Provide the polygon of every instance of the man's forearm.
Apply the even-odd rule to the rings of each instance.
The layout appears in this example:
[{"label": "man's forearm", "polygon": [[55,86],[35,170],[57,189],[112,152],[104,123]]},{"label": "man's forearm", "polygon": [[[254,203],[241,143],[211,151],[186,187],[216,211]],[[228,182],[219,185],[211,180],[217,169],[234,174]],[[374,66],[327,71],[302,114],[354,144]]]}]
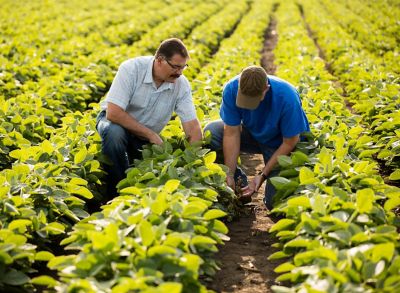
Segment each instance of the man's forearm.
[{"label": "man's forearm", "polygon": [[190,143],[197,142],[195,141],[200,141],[202,138],[202,133],[200,124],[198,120],[199,119],[195,119],[190,121],[182,123],[183,128],[187,138]]},{"label": "man's forearm", "polygon": [[151,136],[155,134],[152,130],[146,127],[140,123],[134,118],[124,111],[119,111],[116,113],[112,111],[109,112],[111,113],[107,113],[107,119],[116,124],[120,125],[126,129],[131,133],[137,136],[150,140]]},{"label": "man's forearm", "polygon": [[278,161],[278,157],[281,155],[287,155],[291,153],[289,152],[292,152],[296,145],[299,140],[298,137],[294,137],[288,141],[284,141],[277,150],[276,150],[268,161],[263,169],[263,174],[268,175],[271,171]]},{"label": "man's forearm", "polygon": [[223,147],[224,161],[225,165],[229,168],[230,174],[231,175],[233,176],[237,166],[237,161],[240,151],[240,132],[239,135],[236,135],[228,136],[224,134],[223,139]]}]

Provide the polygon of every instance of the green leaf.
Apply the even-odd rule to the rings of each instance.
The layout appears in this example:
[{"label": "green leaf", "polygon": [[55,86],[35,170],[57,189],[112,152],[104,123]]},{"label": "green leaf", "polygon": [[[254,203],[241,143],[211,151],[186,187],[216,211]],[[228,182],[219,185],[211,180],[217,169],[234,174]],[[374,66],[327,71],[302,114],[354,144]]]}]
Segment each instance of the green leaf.
[{"label": "green leaf", "polygon": [[93,197],[93,195],[90,190],[83,186],[81,186],[69,184],[69,192],[71,192],[73,194],[79,195],[87,199],[92,199]]},{"label": "green leaf", "polygon": [[280,171],[278,175],[281,177],[287,177],[285,178],[292,177],[297,177],[299,175],[299,171],[298,171],[294,168],[290,168],[292,169],[288,169]]},{"label": "green leaf", "polygon": [[223,211],[215,209],[214,209],[207,211],[203,216],[203,218],[206,220],[210,220],[220,218],[226,216],[226,213]]},{"label": "green leaf", "polygon": [[292,165],[292,161],[290,157],[285,155],[282,155],[278,156],[278,162],[280,166],[284,168],[288,167]]},{"label": "green leaf", "polygon": [[[163,283],[157,287],[157,292],[162,293],[181,293],[183,289],[182,287],[183,285],[179,283],[175,282],[166,282],[164,283]],[[151,292],[150,290],[149,293]]]},{"label": "green leaf", "polygon": [[167,181],[163,189],[164,190],[169,193],[171,193],[175,191],[179,186],[180,185],[180,181],[176,179],[171,179]]},{"label": "green leaf", "polygon": [[276,273],[280,273],[287,272],[291,271],[297,267],[292,264],[292,263],[287,262],[285,263],[284,263],[275,268],[274,270]]},{"label": "green leaf", "polygon": [[30,226],[32,225],[32,221],[24,219],[17,219],[19,220],[14,220],[8,225],[8,229],[12,230],[16,229],[20,231],[20,233],[24,233],[26,230],[26,226]]},{"label": "green leaf", "polygon": [[395,171],[390,174],[389,179],[392,180],[400,180],[400,169],[396,169]]},{"label": "green leaf", "polygon": [[156,175],[152,172],[147,172],[138,179],[138,182],[141,182],[156,178]]},{"label": "green leaf", "polygon": [[205,165],[208,165],[214,163],[216,159],[216,152],[213,151],[204,156],[204,161]]},{"label": "green leaf", "polygon": [[83,162],[86,158],[88,153],[86,147],[83,145],[81,145],[79,151],[75,154],[74,159],[74,164],[78,165],[79,164]]},{"label": "green leaf", "polygon": [[2,275],[2,280],[5,284],[17,286],[25,284],[29,282],[29,277],[22,272],[14,269],[12,269],[8,272],[3,276]]},{"label": "green leaf", "polygon": [[348,245],[352,236],[350,232],[347,230],[336,230],[338,231],[328,233],[328,236],[332,238],[345,245]]},{"label": "green leaf", "polygon": [[191,244],[194,245],[217,244],[217,242],[213,239],[209,237],[200,235],[195,235],[191,240]]},{"label": "green leaf", "polygon": [[182,213],[182,217],[185,218],[189,218],[198,217],[202,215],[203,213],[208,207],[206,204],[198,201],[194,201],[196,202],[191,202],[184,206],[183,212]]},{"label": "green leaf", "polygon": [[51,277],[49,276],[41,275],[43,276],[36,277],[31,280],[31,284],[32,283],[36,285],[51,287],[55,287],[57,285],[57,281]]},{"label": "green leaf", "polygon": [[319,181],[315,176],[314,172],[310,170],[310,169],[306,167],[302,167],[300,170],[299,175],[300,184],[302,185],[313,184],[319,182]]},{"label": "green leaf", "polygon": [[338,272],[331,268],[327,267],[326,268],[322,268],[322,272],[330,276],[334,279],[343,284],[347,283],[348,281],[348,280],[345,275],[341,274],[343,273]]},{"label": "green leaf", "polygon": [[42,149],[45,153],[52,154],[54,150],[54,148],[52,144],[47,140],[44,140],[41,145]]},{"label": "green leaf", "polygon": [[192,272],[197,276],[200,265],[204,263],[204,262],[200,256],[193,254],[184,254],[180,259],[180,265],[183,265],[187,270]]},{"label": "green leaf", "polygon": [[310,199],[308,197],[304,196],[299,196],[291,198],[287,201],[288,206],[290,207],[295,206],[293,207],[298,207],[300,206],[306,208],[307,208],[311,207],[310,203]]},{"label": "green leaf", "polygon": [[371,278],[375,275],[376,265],[377,264],[370,262],[368,262],[364,264],[362,268],[362,274],[365,280],[367,280]]},{"label": "green leaf", "polygon": [[372,260],[373,262],[377,262],[383,259],[385,259],[390,263],[394,254],[395,248],[394,243],[390,242],[386,243],[380,244],[376,244],[372,249]]},{"label": "green leaf", "polygon": [[276,281],[280,282],[291,281],[295,279],[300,273],[287,273],[283,274],[276,278]]},{"label": "green leaf", "polygon": [[274,285],[272,286],[271,287],[272,291],[276,293],[293,293],[292,289],[287,287]]},{"label": "green leaf", "polygon": [[130,187],[123,188],[120,192],[121,193],[128,194],[141,195],[141,189],[134,186],[130,186]]},{"label": "green leaf", "polygon": [[226,234],[228,233],[228,229],[227,226],[221,221],[216,219],[211,222],[212,224],[212,229],[216,232],[223,233],[221,234]]},{"label": "green leaf", "polygon": [[277,223],[273,225],[269,231],[271,233],[277,231],[285,230],[292,226],[292,225],[296,223],[294,220],[290,219],[282,219],[277,222]]},{"label": "green leaf", "polygon": [[396,207],[400,206],[400,196],[397,196],[395,197],[390,198],[385,202],[384,207],[384,208],[386,211],[390,211],[396,208]]},{"label": "green leaf", "polygon": [[37,253],[36,252],[35,259],[35,260],[40,261],[47,261],[51,260],[54,256],[51,252],[45,251],[41,251]]},{"label": "green leaf", "polygon": [[268,260],[274,260],[279,259],[286,258],[292,255],[290,254],[288,254],[282,251],[277,251],[279,252],[276,252],[272,254],[268,257]]},{"label": "green leaf", "polygon": [[334,251],[330,249],[321,247],[318,247],[313,250],[297,253],[294,258],[294,262],[296,266],[300,266],[311,263],[312,262],[317,258],[323,258],[331,260],[335,262],[337,261],[337,253]]},{"label": "green leaf", "polygon": [[143,244],[143,245],[147,247],[151,245],[155,239],[155,233],[154,233],[152,225],[146,220],[142,220],[139,225],[138,228],[138,232]]},{"label": "green leaf", "polygon": [[148,252],[148,256],[151,257],[158,254],[163,255],[169,254],[173,255],[178,253],[178,250],[170,246],[164,245],[157,245],[150,248],[149,248]]},{"label": "green leaf", "polygon": [[271,182],[277,190],[282,190],[280,189],[286,188],[284,187],[292,181],[288,179],[283,177],[273,177],[271,178],[270,179]]},{"label": "green leaf", "polygon": [[80,185],[87,186],[87,183],[89,183],[85,180],[81,178],[79,178],[75,177],[71,179],[69,183],[76,185]]},{"label": "green leaf", "polygon": [[371,212],[373,206],[374,198],[374,191],[371,189],[367,188],[367,189],[358,190],[356,194],[356,207],[359,213],[367,213]]},{"label": "green leaf", "polygon": [[150,207],[152,212],[157,215],[161,215],[168,207],[168,205],[166,199],[166,194],[164,193],[159,193],[157,196],[156,200],[152,202]]},{"label": "green leaf", "polygon": [[314,212],[324,215],[326,214],[325,202],[321,195],[317,194],[319,195],[314,196],[310,199],[312,208]]},{"label": "green leaf", "polygon": [[5,239],[4,240],[5,243],[10,243],[20,246],[18,245],[23,245],[27,242],[27,238],[25,236],[16,234],[12,234],[12,235],[8,237]]},{"label": "green leaf", "polygon": [[0,251],[0,263],[7,264],[11,264],[13,262],[13,258],[7,253],[4,251]]},{"label": "green leaf", "polygon": [[305,163],[310,161],[307,155],[299,151],[295,151],[291,156],[292,161],[294,166],[304,166]]},{"label": "green leaf", "polygon": [[311,241],[308,239],[304,239],[298,238],[300,239],[294,239],[288,242],[284,245],[285,249],[287,247],[292,247],[297,248],[301,247],[306,248],[310,246],[311,245]]},{"label": "green leaf", "polygon": [[50,233],[55,235],[64,233],[65,229],[65,226],[57,222],[53,222],[48,224],[41,230],[44,230]]}]

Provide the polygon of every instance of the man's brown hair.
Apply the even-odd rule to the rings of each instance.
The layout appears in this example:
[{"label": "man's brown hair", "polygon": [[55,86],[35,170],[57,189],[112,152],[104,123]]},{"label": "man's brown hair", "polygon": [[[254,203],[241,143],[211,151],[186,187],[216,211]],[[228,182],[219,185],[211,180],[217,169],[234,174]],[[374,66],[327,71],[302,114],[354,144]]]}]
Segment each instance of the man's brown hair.
[{"label": "man's brown hair", "polygon": [[242,71],[239,81],[239,87],[237,96],[236,101],[236,105],[241,108],[252,110],[258,107],[259,104],[263,97],[264,91],[268,89],[267,80],[267,73],[262,67],[253,65],[246,68]]},{"label": "man's brown hair", "polygon": [[165,57],[166,59],[170,59],[174,56],[172,55],[178,54],[181,56],[185,58],[189,58],[189,54],[184,44],[180,39],[176,38],[171,38],[163,41],[160,45],[155,54],[156,59],[157,58],[161,56]]}]

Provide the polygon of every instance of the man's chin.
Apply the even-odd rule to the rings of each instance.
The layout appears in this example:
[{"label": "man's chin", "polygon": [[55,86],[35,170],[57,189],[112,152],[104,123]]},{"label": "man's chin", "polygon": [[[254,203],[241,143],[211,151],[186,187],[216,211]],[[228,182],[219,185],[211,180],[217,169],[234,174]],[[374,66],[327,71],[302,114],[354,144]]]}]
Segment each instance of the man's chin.
[{"label": "man's chin", "polygon": [[171,77],[167,79],[166,82],[173,83],[175,83],[176,82],[178,78],[174,77]]}]

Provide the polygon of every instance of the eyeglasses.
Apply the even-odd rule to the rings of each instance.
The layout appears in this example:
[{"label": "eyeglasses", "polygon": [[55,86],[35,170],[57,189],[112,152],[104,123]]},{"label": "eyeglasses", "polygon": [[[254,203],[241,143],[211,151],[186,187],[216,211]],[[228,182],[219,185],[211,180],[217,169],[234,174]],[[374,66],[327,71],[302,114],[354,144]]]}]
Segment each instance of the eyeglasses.
[{"label": "eyeglasses", "polygon": [[166,59],[164,59],[172,69],[177,70],[183,70],[185,69],[190,65],[186,64],[182,66],[173,64],[172,64]]}]

